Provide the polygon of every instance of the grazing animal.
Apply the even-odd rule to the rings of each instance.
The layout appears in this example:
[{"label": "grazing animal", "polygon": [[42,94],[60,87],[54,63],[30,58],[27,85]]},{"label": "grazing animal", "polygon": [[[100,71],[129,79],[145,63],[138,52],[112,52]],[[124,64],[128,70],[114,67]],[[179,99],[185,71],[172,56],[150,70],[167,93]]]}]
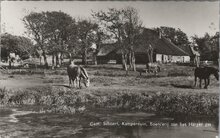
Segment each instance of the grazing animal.
[{"label": "grazing animal", "polygon": [[148,73],[152,72],[156,74],[159,72],[160,72],[160,65],[159,67],[158,63],[148,63],[147,65]]},{"label": "grazing animal", "polygon": [[71,64],[67,67],[67,71],[69,78],[69,85],[71,88],[71,83],[72,85],[71,81],[74,83],[75,87],[81,88],[81,79],[84,79],[84,85],[87,87],[89,87],[90,82],[89,77],[87,71],[83,67],[75,65],[73,61],[71,61]]},{"label": "grazing animal", "polygon": [[202,86],[202,79],[204,79],[205,83],[205,84],[204,88],[208,89],[207,88],[210,83],[210,75],[213,74],[218,81],[219,79],[219,70],[213,67],[196,67],[194,74],[195,78],[195,82],[194,87],[196,87],[197,77],[200,79],[200,89]]}]

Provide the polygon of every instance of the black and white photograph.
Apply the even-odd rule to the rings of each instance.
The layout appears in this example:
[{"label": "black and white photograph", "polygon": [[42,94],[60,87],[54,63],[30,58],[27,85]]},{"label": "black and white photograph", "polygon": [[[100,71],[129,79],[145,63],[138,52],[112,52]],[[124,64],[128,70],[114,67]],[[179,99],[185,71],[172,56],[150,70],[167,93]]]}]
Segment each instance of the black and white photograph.
[{"label": "black and white photograph", "polygon": [[219,0],[203,1],[195,1],[191,0],[185,1],[153,1],[1,1],[0,12],[1,19],[0,50],[0,138],[219,138],[219,17]]}]

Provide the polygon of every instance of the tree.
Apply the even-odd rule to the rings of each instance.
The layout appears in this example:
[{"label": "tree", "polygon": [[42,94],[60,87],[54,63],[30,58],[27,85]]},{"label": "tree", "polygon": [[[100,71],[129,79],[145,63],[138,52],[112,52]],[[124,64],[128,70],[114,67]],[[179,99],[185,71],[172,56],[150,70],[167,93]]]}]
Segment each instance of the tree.
[{"label": "tree", "polygon": [[2,54],[1,55],[3,59],[7,60],[10,53],[14,53],[17,54],[19,53],[18,40],[16,36],[10,34],[4,33],[6,34],[2,34],[1,37],[1,43],[2,47],[1,52]]},{"label": "tree", "polygon": [[19,57],[23,60],[29,58],[32,54],[33,56],[34,51],[34,47],[33,43],[29,38],[22,36],[17,36],[18,41],[18,45],[19,53],[18,52]]},{"label": "tree", "polygon": [[135,57],[134,46],[138,44],[138,41],[136,41],[136,38],[140,33],[141,28],[142,24],[138,15],[138,11],[132,7],[128,7],[120,9],[110,8],[109,8],[107,12],[101,11],[97,12],[92,15],[99,20],[107,29],[112,35],[112,37],[117,43],[120,48],[122,57],[122,64],[123,68],[127,71],[127,61],[129,61],[130,68],[132,68],[135,72],[136,70],[135,61]]},{"label": "tree", "polygon": [[44,58],[45,67],[48,68],[47,55],[46,57],[47,51],[47,47],[46,47],[49,35],[48,31],[47,33],[46,23],[47,19],[45,12],[39,13],[38,13],[33,12],[28,15],[26,15],[23,19],[23,21],[27,30],[28,30],[28,34],[31,35],[36,42],[39,46],[39,47],[43,52],[42,54]]},{"label": "tree", "polygon": [[181,48],[183,47],[181,46],[188,46],[189,42],[187,35],[180,29],[179,28],[177,29],[171,27],[167,27],[163,26],[159,28],[156,28],[156,32],[157,31],[159,30],[162,34],[165,37],[170,39],[173,43]]},{"label": "tree", "polygon": [[215,35],[211,37],[210,42],[211,48],[212,60],[216,62],[217,63],[218,63],[219,55],[219,32],[215,32],[217,33]]},{"label": "tree", "polygon": [[202,60],[210,60],[210,45],[209,47],[208,42],[210,38],[211,37],[207,34],[206,33],[204,37],[199,37],[196,35],[192,37],[195,42],[198,46],[199,50],[201,54],[200,53],[201,59]]},{"label": "tree", "polygon": [[77,23],[78,32],[77,34],[79,39],[78,40],[79,44],[79,48],[82,56],[82,62],[85,66],[87,63],[87,59],[88,51],[91,46],[95,41],[95,30],[97,29],[98,25],[96,23],[92,23],[91,20],[90,20],[82,19],[84,20],[79,20]]},{"label": "tree", "polygon": [[108,41],[111,37],[110,33],[109,35],[108,32],[105,27],[102,23],[100,23],[99,19],[96,18],[95,14],[92,14],[93,18],[94,20],[95,18],[95,23],[97,24],[97,28],[95,30],[95,39],[94,43],[96,47],[95,46],[95,51],[93,55],[94,57],[94,62],[96,66],[97,64],[97,55],[99,52],[103,43],[107,43],[105,42]]},{"label": "tree", "polygon": [[60,66],[62,60],[61,60],[64,53],[68,53],[69,50],[67,44],[68,46],[70,40],[70,36],[73,36],[72,33],[76,34],[76,30],[75,32],[71,32],[74,30],[72,30],[75,25],[75,20],[69,15],[60,11],[59,12],[53,11],[51,12],[47,12],[45,13],[47,18],[45,26],[49,35],[48,42],[49,51],[53,56],[53,65],[54,63],[54,57],[56,57],[56,66]]},{"label": "tree", "polygon": [[134,40],[138,40],[135,38],[140,34],[142,26],[142,23],[139,16],[138,17],[138,12],[135,8],[131,7],[127,7],[122,10],[124,21],[125,19],[124,30],[125,34],[124,36],[125,42],[129,43],[128,44],[129,58],[130,69],[131,68],[134,70],[132,71],[136,71],[135,60],[135,55],[134,46],[139,44],[139,42]]},{"label": "tree", "polygon": [[41,47],[40,49],[38,45],[35,45],[35,52],[34,56],[37,56],[38,57],[40,61],[40,65],[42,65],[42,58],[43,50],[42,52]]},{"label": "tree", "polygon": [[64,53],[69,53],[73,36],[76,37],[76,32],[77,34],[75,20],[69,15],[60,11],[59,12],[54,11],[50,12],[32,13],[28,14],[30,15],[25,16],[23,20],[27,29],[29,34],[32,36],[39,46],[38,51],[42,51],[42,54],[44,58],[45,64],[45,66],[48,66],[46,54],[50,54],[53,56],[52,60],[53,66],[54,64],[54,59],[56,56],[56,66],[60,66],[62,62],[63,57],[62,59]]},{"label": "tree", "polygon": [[214,36],[210,36],[207,32],[203,37],[193,36],[192,38],[198,46],[199,48],[199,50],[201,54],[201,60],[209,60],[217,62],[219,57],[218,53],[219,51],[219,33],[217,32]]},{"label": "tree", "polygon": [[73,59],[74,55],[77,56],[75,55],[79,55],[80,47],[79,48],[80,42],[79,43],[78,33],[77,24],[75,23],[74,25],[73,23],[69,29],[69,33],[70,32],[68,36],[67,34],[67,39],[65,45],[66,43],[66,47],[64,48],[66,48],[65,52],[69,55],[70,59]]},{"label": "tree", "polygon": [[26,59],[30,57],[34,52],[34,46],[31,40],[25,37],[21,36],[17,36],[5,33],[1,35],[1,44],[2,46],[1,55],[5,60],[9,58],[9,65],[11,62],[9,55],[10,53],[14,53],[20,57],[22,59]]},{"label": "tree", "polygon": [[2,48],[3,58],[7,58],[9,54],[10,53],[14,53],[20,57],[22,59],[26,59],[33,54],[34,50],[34,48],[33,44],[30,39],[27,38],[22,36],[17,36],[5,33],[1,35],[1,45],[3,46]]},{"label": "tree", "polygon": [[99,54],[100,48],[101,50],[101,46],[105,41],[105,40],[109,39],[109,37],[106,33],[105,35],[105,32],[102,28],[98,27],[95,31],[95,40],[96,48],[94,54],[94,62],[96,66],[97,64],[97,57],[96,59],[98,52]]},{"label": "tree", "polygon": [[106,28],[111,34],[113,39],[117,41],[117,43],[120,48],[122,56],[122,65],[125,70],[126,72],[127,70],[127,58],[128,50],[125,44],[124,42],[123,44],[123,35],[125,35],[124,26],[124,21],[125,21],[123,17],[122,10],[118,10],[114,8],[109,8],[107,12],[102,11],[96,12],[93,13],[93,17],[97,18]]}]

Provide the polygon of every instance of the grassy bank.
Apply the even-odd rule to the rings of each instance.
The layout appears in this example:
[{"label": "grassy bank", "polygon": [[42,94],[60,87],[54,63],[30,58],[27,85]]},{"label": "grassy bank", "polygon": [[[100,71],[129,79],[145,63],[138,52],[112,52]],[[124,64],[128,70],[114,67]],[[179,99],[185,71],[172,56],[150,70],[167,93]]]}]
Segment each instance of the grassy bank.
[{"label": "grassy bank", "polygon": [[65,113],[75,113],[82,112],[90,108],[100,108],[119,109],[125,111],[142,111],[151,112],[162,115],[201,115],[218,116],[218,105],[219,103],[218,94],[196,93],[162,93],[158,92],[154,93],[144,92],[139,93],[129,92],[125,90],[119,91],[112,93],[101,95],[97,92],[89,92],[85,90],[81,91],[76,89],[58,88],[48,87],[39,87],[37,88],[29,88],[25,90],[16,91],[14,90],[0,89],[0,102],[1,106],[10,106],[31,105],[35,105],[42,106],[42,111],[48,112]]}]

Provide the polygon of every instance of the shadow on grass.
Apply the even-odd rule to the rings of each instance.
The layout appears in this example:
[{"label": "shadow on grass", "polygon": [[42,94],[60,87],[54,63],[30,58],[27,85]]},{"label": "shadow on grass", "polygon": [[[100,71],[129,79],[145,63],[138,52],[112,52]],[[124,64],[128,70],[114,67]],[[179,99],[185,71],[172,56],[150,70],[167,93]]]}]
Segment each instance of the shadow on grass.
[{"label": "shadow on grass", "polygon": [[193,89],[195,88],[191,85],[187,85],[175,84],[171,84],[171,86],[178,88],[192,89]]},{"label": "shadow on grass", "polygon": [[62,86],[68,88],[72,89],[71,88],[69,85],[59,84],[55,84],[57,85],[51,85],[54,86]]},{"label": "shadow on grass", "polygon": [[163,75],[159,75],[149,74],[145,75],[147,74],[143,75],[139,75],[135,77],[137,78],[141,78],[148,79],[154,78],[158,78],[167,77]]},{"label": "shadow on grass", "polygon": [[103,69],[116,70],[124,71],[124,69],[120,68],[122,67],[116,66],[102,65],[97,66],[93,66],[87,65],[88,66],[83,66],[89,69]]},{"label": "shadow on grass", "polygon": [[82,86],[81,88],[76,88],[72,86],[71,88],[69,85],[61,84],[56,84],[51,86],[58,86],[67,88],[72,89],[77,89],[75,90],[80,89],[86,88]]}]

